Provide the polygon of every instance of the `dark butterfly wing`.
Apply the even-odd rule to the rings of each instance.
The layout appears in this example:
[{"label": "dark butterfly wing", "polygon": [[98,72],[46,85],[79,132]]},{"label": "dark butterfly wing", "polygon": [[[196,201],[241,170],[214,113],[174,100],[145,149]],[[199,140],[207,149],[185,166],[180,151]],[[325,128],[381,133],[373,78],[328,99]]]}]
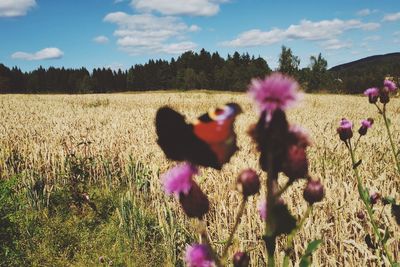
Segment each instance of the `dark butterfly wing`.
[{"label": "dark butterfly wing", "polygon": [[216,156],[210,148],[207,143],[198,138],[193,132],[193,125],[185,123],[185,117],[168,107],[163,107],[158,110],[156,117],[156,130],[158,138],[158,144],[164,152],[167,158],[174,160],[181,161],[185,160],[194,164],[217,169],[221,169],[222,165],[218,161]]},{"label": "dark butterfly wing", "polygon": [[237,149],[236,142],[236,135],[233,130],[233,125],[236,115],[242,111],[237,104],[231,103],[221,108],[216,109],[199,117],[194,125],[185,123],[185,117],[168,107],[164,107],[159,109],[156,116],[156,127],[158,138],[158,143],[166,155],[170,159],[180,161],[186,160],[194,164],[217,169],[221,169],[223,164],[229,161],[231,157]]},{"label": "dark butterfly wing", "polygon": [[231,156],[236,152],[238,148],[236,144],[236,135],[234,131],[234,123],[236,115],[241,112],[241,107],[234,103],[230,103],[221,108],[217,108],[204,115],[200,116],[194,126],[194,134],[203,141],[206,142],[217,157],[219,163],[222,165],[230,160]]}]

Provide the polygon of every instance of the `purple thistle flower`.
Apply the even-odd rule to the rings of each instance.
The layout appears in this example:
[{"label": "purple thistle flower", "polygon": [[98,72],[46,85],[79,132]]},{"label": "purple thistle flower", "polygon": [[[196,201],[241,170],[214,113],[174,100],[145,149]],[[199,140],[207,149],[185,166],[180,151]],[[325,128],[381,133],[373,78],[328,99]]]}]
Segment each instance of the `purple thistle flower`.
[{"label": "purple thistle flower", "polygon": [[295,103],[298,98],[298,93],[297,91],[299,86],[297,82],[292,78],[284,75],[280,73],[274,73],[263,80],[259,79],[252,79],[248,92],[249,94],[258,105],[261,112],[266,111],[272,114],[273,111],[277,109],[282,109],[283,110]]},{"label": "purple thistle flower", "polygon": [[262,220],[265,221],[267,218],[267,204],[265,199],[263,200],[262,200],[258,203],[257,208],[257,209]]},{"label": "purple thistle flower", "polygon": [[214,263],[209,249],[207,245],[201,244],[194,244],[191,246],[187,246],[186,248],[185,257],[185,261],[188,267],[210,267],[214,266]]},{"label": "purple thistle flower", "polygon": [[369,119],[363,120],[361,122],[361,126],[358,131],[361,136],[365,135],[366,134],[368,129],[372,127],[374,120],[371,118],[367,118]]},{"label": "purple thistle flower", "polygon": [[371,88],[370,88],[364,91],[364,95],[368,96],[369,102],[372,104],[377,102],[379,95],[379,89],[375,87]]},{"label": "purple thistle flower", "polygon": [[344,141],[345,141],[353,136],[352,127],[352,123],[348,120],[344,118],[341,119],[340,125],[337,129],[337,131],[341,140]]},{"label": "purple thistle flower", "polygon": [[361,123],[362,126],[368,128],[368,129],[372,127],[373,121],[372,119],[365,119],[367,120],[362,120]]},{"label": "purple thistle flower", "polygon": [[182,193],[185,195],[187,195],[192,187],[193,183],[192,176],[198,174],[198,169],[194,166],[189,163],[183,163],[176,166],[171,169],[164,174],[163,174],[161,179],[166,193],[169,195],[174,194],[178,197]]},{"label": "purple thistle flower", "polygon": [[386,79],[384,81],[384,87],[386,87],[390,92],[394,92],[397,88],[395,83],[393,81]]}]

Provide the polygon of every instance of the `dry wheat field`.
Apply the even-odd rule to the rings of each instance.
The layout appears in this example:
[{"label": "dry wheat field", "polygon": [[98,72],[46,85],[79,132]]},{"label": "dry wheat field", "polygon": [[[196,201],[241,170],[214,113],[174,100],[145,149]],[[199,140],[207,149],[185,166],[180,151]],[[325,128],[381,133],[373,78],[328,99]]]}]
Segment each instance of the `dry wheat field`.
[{"label": "dry wheat field", "polygon": [[[246,132],[249,126],[257,120],[256,112],[246,94],[218,93],[203,91],[187,92],[163,92],[126,94],[82,95],[0,95],[0,180],[23,173],[19,187],[32,185],[38,175],[45,181],[44,189],[45,195],[44,205],[54,192],[68,183],[68,175],[63,175],[68,155],[72,154],[97,159],[96,164],[90,165],[88,182],[100,188],[118,187],[127,176],[129,191],[138,198],[139,207],[154,215],[161,237],[158,245],[164,247],[165,252],[157,264],[151,260],[141,262],[141,266],[171,266],[178,265],[188,238],[196,239],[196,223],[186,218],[180,210],[178,202],[164,193],[159,178],[160,174],[177,163],[167,160],[156,142],[154,119],[158,108],[167,105],[184,114],[189,122],[213,107],[229,102],[239,103],[245,112],[236,119],[235,130],[238,135],[239,150],[221,171],[202,168],[197,181],[209,198],[212,207],[206,218],[212,243],[217,250],[221,250],[231,228],[242,196],[235,190],[235,181],[240,170],[250,167],[261,171],[258,164],[258,155]],[[314,144],[308,149],[311,176],[322,179],[326,192],[324,200],[316,204],[304,227],[294,239],[295,265],[299,263],[300,257],[309,241],[323,238],[323,243],[313,255],[313,266],[376,266],[377,255],[364,241],[367,231],[372,234],[371,224],[357,218],[355,214],[364,208],[357,192],[356,179],[352,171],[350,158],[344,144],[340,141],[336,131],[340,119],[345,117],[353,121],[358,129],[359,122],[369,116],[375,119],[374,126],[361,141],[357,157],[363,160],[359,170],[367,187],[384,195],[400,199],[400,178],[396,171],[383,123],[374,106],[369,104],[366,97],[334,95],[305,95],[300,103],[288,111],[288,121],[306,128]],[[257,203],[261,196],[250,197],[233,245],[230,250],[231,254],[240,249],[251,249],[250,253],[252,266],[265,266],[266,254],[262,240],[263,226],[256,209]],[[376,209],[379,220],[389,226],[389,230],[392,234],[387,244],[395,259],[400,259],[400,230],[390,214],[390,208],[379,204]],[[300,218],[307,208],[302,196],[305,180],[300,180],[283,195],[292,213]],[[133,162],[142,164],[150,173],[146,179],[146,190],[132,189],[129,178],[129,167]],[[392,99],[388,106],[394,140],[398,145],[400,138],[400,99]],[[282,265],[284,239],[279,239],[277,251],[277,266]],[[98,260],[81,258],[70,265],[96,265]],[[139,262],[134,260],[118,266],[138,266]],[[115,217],[121,216],[121,210],[117,208]],[[140,246],[147,246],[145,241]]]}]

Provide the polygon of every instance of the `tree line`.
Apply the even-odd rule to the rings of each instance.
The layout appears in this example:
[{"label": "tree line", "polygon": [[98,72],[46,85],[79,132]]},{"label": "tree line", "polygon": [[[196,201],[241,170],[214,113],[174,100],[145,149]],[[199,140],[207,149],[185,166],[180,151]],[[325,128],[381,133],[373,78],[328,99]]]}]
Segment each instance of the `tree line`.
[{"label": "tree line", "polygon": [[[198,53],[189,51],[169,61],[165,60],[150,60],[144,64],[137,64],[126,70],[112,70],[108,68],[94,68],[91,73],[85,68],[75,69],[50,67],[46,69],[41,67],[29,72],[23,72],[17,67],[9,68],[0,63],[0,93],[66,93],[70,94],[85,93],[103,93],[133,91],[180,89],[184,90],[195,89],[204,89],[238,91],[245,91],[251,79],[255,77],[263,77],[273,71],[264,58],[251,56],[247,53],[241,54],[237,52],[224,58],[216,52],[211,53],[203,49]],[[300,83],[304,90],[310,92],[323,91],[340,92],[346,86],[343,81],[335,77],[336,73],[327,71],[327,62],[321,55],[311,56],[309,66],[299,69],[300,62],[299,58],[295,56],[290,48],[282,46],[278,67],[274,71],[279,71],[294,76]]]}]

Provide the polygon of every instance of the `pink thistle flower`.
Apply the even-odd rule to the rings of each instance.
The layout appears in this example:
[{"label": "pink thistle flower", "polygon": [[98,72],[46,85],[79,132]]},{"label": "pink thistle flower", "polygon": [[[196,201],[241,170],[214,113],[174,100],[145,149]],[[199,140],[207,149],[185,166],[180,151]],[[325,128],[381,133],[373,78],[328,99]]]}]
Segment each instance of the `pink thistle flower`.
[{"label": "pink thistle flower", "polygon": [[379,95],[379,89],[375,87],[374,88],[370,88],[364,91],[364,95],[368,96],[369,102],[372,104],[377,102]]},{"label": "pink thistle flower", "polygon": [[372,127],[374,120],[371,118],[367,118],[369,119],[363,120],[361,122],[361,126],[358,131],[361,136],[366,134],[368,129]]},{"label": "pink thistle flower", "polygon": [[351,138],[353,136],[352,127],[353,126],[351,122],[348,120],[344,118],[341,119],[340,125],[337,129],[337,131],[341,140],[344,141]]},{"label": "pink thistle flower", "polygon": [[168,195],[175,194],[178,198],[181,193],[187,195],[192,187],[193,183],[192,176],[198,174],[198,169],[194,166],[189,163],[183,163],[176,166],[171,169],[164,174],[163,174],[161,178],[165,191]]},{"label": "pink thistle flower", "polygon": [[262,220],[265,221],[267,218],[267,204],[265,199],[263,200],[262,200],[258,203],[257,208],[257,209]]},{"label": "pink thistle flower", "polygon": [[261,112],[267,111],[271,114],[277,109],[281,109],[283,110],[295,103],[298,98],[298,89],[299,85],[293,78],[284,75],[280,73],[274,73],[263,80],[257,79],[252,79],[248,92],[249,94],[258,105]]},{"label": "pink thistle flower", "polygon": [[394,92],[397,88],[395,83],[393,81],[386,79],[384,81],[384,87],[386,87],[390,92]]},{"label": "pink thistle flower", "polygon": [[210,267],[214,266],[214,263],[209,249],[207,245],[201,244],[194,244],[191,246],[187,246],[186,248],[185,257],[185,261],[188,267]]},{"label": "pink thistle flower", "polygon": [[361,122],[362,126],[368,128],[368,129],[372,127],[373,121],[372,119],[365,119],[367,120],[362,120]]}]

